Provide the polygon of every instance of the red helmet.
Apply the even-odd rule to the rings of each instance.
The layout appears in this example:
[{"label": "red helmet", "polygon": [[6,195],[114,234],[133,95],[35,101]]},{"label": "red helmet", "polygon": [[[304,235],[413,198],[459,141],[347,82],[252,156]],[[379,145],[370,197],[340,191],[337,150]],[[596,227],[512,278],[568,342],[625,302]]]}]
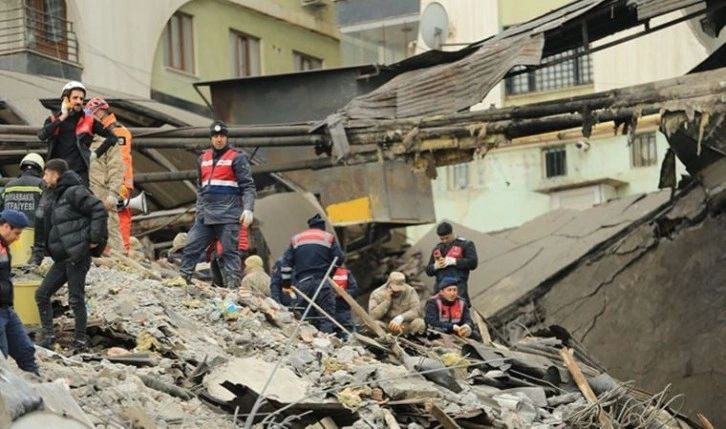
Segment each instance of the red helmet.
[{"label": "red helmet", "polygon": [[99,97],[94,97],[88,101],[85,107],[86,110],[90,111],[90,113],[95,114],[99,110],[109,110],[109,105],[103,98]]}]

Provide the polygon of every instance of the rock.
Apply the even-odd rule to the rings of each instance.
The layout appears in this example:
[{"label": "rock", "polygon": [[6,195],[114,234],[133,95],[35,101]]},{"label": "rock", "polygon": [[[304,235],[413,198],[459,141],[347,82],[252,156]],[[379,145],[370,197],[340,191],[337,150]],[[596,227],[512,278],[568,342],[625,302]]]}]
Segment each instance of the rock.
[{"label": "rock", "polygon": [[380,387],[384,392],[388,396],[393,400],[397,400],[411,398],[439,398],[441,394],[435,385],[419,375],[407,375],[408,371],[405,367],[386,364],[381,364],[376,366],[376,378]]},{"label": "rock", "polygon": [[370,395],[371,399],[375,400],[376,401],[383,401],[384,397],[384,394],[382,389],[378,388],[373,388],[371,391]]},{"label": "rock", "polygon": [[312,344],[314,348],[321,351],[328,352],[332,351],[332,344],[330,339],[326,338],[317,337],[312,340]]},{"label": "rock", "polygon": [[253,340],[252,334],[248,331],[244,331],[244,332],[234,336],[234,343],[237,345],[245,345],[251,343]]}]

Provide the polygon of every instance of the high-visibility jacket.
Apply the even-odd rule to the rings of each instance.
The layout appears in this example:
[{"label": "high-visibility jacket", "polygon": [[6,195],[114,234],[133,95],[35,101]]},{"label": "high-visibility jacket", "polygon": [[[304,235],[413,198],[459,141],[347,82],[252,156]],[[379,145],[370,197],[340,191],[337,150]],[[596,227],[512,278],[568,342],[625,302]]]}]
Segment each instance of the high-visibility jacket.
[{"label": "high-visibility jacket", "polygon": [[349,280],[348,277],[348,270],[342,267],[338,267],[333,274],[332,278],[334,282],[344,290],[348,289]]},{"label": "high-visibility jacket", "polygon": [[337,257],[336,266],[344,263],[344,253],[335,239],[334,235],[323,230],[315,228],[311,228],[293,236],[289,247],[283,256],[282,277],[283,285],[289,285],[292,280],[293,270],[297,281],[310,277],[323,278],[332,262]]},{"label": "high-visibility jacket", "polygon": [[116,115],[110,113],[103,119],[102,124],[105,128],[109,128],[119,138],[117,143],[121,156],[121,161],[123,165],[123,179],[122,188],[119,194],[124,198],[129,198],[130,191],[134,189],[133,179],[132,144],[132,135],[127,128],[117,121]]},{"label": "high-visibility jacket", "polygon": [[9,246],[0,235],[0,306],[6,307],[13,306],[14,296],[13,286],[11,278],[11,258],[9,248]]},{"label": "high-visibility jacket", "polygon": [[0,200],[0,210],[11,209],[23,212],[28,218],[30,227],[35,226],[36,211],[39,204],[42,192],[42,180],[38,175],[31,171],[25,171],[18,177],[8,182],[3,191]]},{"label": "high-visibility jacket", "polygon": [[465,301],[461,298],[457,298],[452,305],[444,305],[442,298],[438,295],[432,299],[434,299],[436,303],[438,311],[439,321],[448,323],[457,324],[462,321],[465,307]]},{"label": "high-visibility jacket", "polygon": [[[93,130],[94,116],[90,114],[83,114],[79,119],[76,125],[75,132],[77,136],[85,134],[93,135]],[[56,136],[60,135],[60,128],[56,128],[53,134]],[[54,122],[57,118],[53,115],[50,115],[51,122]]]},{"label": "high-visibility jacket", "polygon": [[[477,252],[474,243],[461,237],[458,237],[446,244],[438,243],[433,249],[428,263],[425,270],[428,276],[435,276],[437,286],[443,277],[457,277],[461,280],[460,293],[468,281],[470,271],[476,269],[478,262]],[[449,266],[442,269],[436,269],[435,265],[436,261],[440,257],[450,257],[456,260],[455,265]],[[434,292],[438,292],[437,288]]]},{"label": "high-visibility jacket", "polygon": [[205,193],[228,194],[239,194],[239,185],[233,168],[232,163],[238,152],[234,149],[230,148],[215,163],[213,159],[213,155],[211,150],[207,150],[202,156],[200,168],[202,186],[205,190]]}]

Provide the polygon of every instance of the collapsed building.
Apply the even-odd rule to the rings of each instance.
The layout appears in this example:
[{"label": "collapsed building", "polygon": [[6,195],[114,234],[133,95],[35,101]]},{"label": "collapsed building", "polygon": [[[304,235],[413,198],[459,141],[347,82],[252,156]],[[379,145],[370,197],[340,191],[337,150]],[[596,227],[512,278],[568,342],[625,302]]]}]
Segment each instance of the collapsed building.
[{"label": "collapsed building", "polygon": [[[433,205],[426,175],[433,178],[436,167],[469,160],[520,136],[581,126],[586,137],[594,124],[612,121],[631,135],[641,116],[659,114],[673,151],[699,183],[670,196],[670,192],[616,201],[584,215],[565,211],[554,212],[516,230],[493,234],[480,246],[486,257],[472,286],[475,307],[502,333],[499,341],[516,344],[526,331],[559,324],[594,352],[615,377],[636,380],[655,392],[672,380],[677,391],[688,393],[687,411],[702,411],[718,419],[719,370],[711,350],[722,350],[718,303],[721,295],[717,243],[722,179],[718,166],[724,151],[720,138],[723,105],[724,53],[721,49],[688,76],[657,83],[527,106],[460,113],[475,104],[515,66],[541,67],[545,57],[632,28],[642,26],[650,33],[649,19],[687,6],[696,9],[683,18],[700,17],[717,35],[723,25],[723,5],[708,1],[659,2],[644,0],[582,0],[457,52],[432,52],[389,67],[365,67],[317,72],[301,75],[206,83],[211,89],[215,114],[236,126],[231,128],[232,144],[252,150],[264,190],[303,190],[317,194],[351,256],[379,261],[382,245],[397,227],[434,221]],[[165,122],[175,126],[206,125],[207,120],[176,122],[167,119],[137,124],[137,151],[143,155],[137,181],[151,192],[156,213],[136,218],[136,233],[150,233],[157,243],[170,240],[170,234],[190,223],[194,213],[184,206],[193,200],[193,156],[207,144],[204,129],[154,129]],[[337,78],[336,97],[319,97],[319,105],[306,104],[291,110],[282,98],[257,99],[277,107],[279,125],[263,125],[271,119],[264,112],[245,109],[250,95],[264,97],[270,87],[302,91],[295,96],[306,99],[307,91],[320,91]],[[4,144],[9,149],[26,153],[34,128],[5,128]],[[676,187],[666,162],[662,187]],[[112,110],[124,109],[129,103],[111,98]],[[270,250],[280,240],[263,234]],[[429,247],[423,242],[415,247],[425,253]],[[165,150],[165,160],[150,154]],[[184,117],[178,111],[167,117]],[[621,346],[633,344],[626,353]]]}]

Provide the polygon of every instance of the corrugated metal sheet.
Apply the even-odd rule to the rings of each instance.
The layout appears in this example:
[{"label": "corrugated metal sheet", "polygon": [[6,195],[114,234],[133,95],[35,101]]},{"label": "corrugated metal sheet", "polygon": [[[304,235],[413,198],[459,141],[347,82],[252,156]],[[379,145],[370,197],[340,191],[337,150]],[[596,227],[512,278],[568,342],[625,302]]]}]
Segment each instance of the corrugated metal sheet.
[{"label": "corrugated metal sheet", "polygon": [[701,6],[706,9],[706,0],[629,0],[627,5],[637,7],[637,15],[639,20],[644,20],[687,7],[694,6]]}]

